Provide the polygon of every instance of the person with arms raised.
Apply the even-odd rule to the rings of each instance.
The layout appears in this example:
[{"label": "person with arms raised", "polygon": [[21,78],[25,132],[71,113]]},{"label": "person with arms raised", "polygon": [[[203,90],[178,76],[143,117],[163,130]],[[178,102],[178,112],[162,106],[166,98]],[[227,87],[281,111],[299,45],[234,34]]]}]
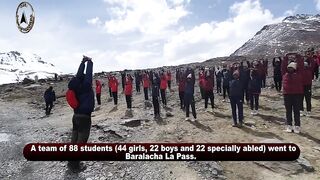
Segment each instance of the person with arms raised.
[{"label": "person with arms raised", "polygon": [[[91,124],[91,115],[94,109],[94,93],[92,88],[93,72],[93,63],[91,58],[84,56],[77,73],[75,77],[69,82],[68,86],[69,90],[72,90],[75,94],[76,100],[77,98],[78,104],[74,110],[74,114],[72,119],[73,127],[72,134],[71,143],[87,143],[90,134]],[[82,170],[85,168],[79,161],[69,161],[68,166],[71,170],[75,171]],[[87,62],[86,72],[84,75],[85,64]]]}]

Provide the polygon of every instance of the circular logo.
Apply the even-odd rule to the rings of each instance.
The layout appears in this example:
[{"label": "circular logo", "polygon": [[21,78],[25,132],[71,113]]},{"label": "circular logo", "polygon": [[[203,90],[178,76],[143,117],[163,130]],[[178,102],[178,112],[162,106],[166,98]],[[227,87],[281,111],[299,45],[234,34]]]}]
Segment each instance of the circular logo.
[{"label": "circular logo", "polygon": [[34,10],[31,4],[27,2],[21,2],[18,6],[16,12],[16,23],[20,32],[24,33],[28,33],[33,27],[35,20],[35,15]]}]

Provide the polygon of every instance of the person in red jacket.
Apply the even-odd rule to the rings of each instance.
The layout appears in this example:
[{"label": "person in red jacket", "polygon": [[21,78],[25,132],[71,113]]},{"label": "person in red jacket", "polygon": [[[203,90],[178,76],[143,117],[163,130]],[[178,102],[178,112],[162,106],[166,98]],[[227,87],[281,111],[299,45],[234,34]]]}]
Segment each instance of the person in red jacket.
[{"label": "person in red jacket", "polygon": [[124,90],[126,102],[127,103],[127,107],[131,112],[132,104],[132,96],[133,82],[132,84],[133,80],[133,79],[130,74],[127,74],[127,76],[125,80],[125,86]]},{"label": "person in red jacket", "polygon": [[[209,69],[205,71],[204,88],[205,104],[205,109],[207,110],[209,99],[210,99],[212,111],[211,112],[213,112],[214,106],[214,95],[213,91],[214,85],[214,71]],[[207,111],[209,112],[211,111]]]},{"label": "person in red jacket", "polygon": [[96,82],[96,97],[98,105],[101,105],[101,92],[102,86],[100,81],[98,80],[94,81]]},{"label": "person in red jacket", "polygon": [[148,99],[148,90],[150,87],[150,79],[147,73],[144,73],[142,79],[144,90],[144,95],[146,102]]},{"label": "person in red jacket", "polygon": [[167,72],[167,81],[169,90],[171,90],[171,85],[172,77],[171,72],[169,69]]},{"label": "person in red jacket", "polygon": [[179,71],[177,75],[178,75],[178,86],[179,94],[180,104],[180,108],[183,110],[185,110],[184,93],[185,89],[185,78],[183,76],[184,72],[183,71]]},{"label": "person in red jacket", "polygon": [[114,104],[115,105],[119,104],[118,103],[118,87],[119,83],[115,76],[113,75],[111,78],[111,91],[113,96]]},{"label": "person in red jacket", "polygon": [[163,105],[164,105],[165,108],[167,104],[166,98],[166,94],[167,82],[167,78],[164,72],[162,72],[160,79],[160,93]]},{"label": "person in red jacket", "polygon": [[[311,101],[312,89],[311,91],[313,76],[314,76],[315,60],[313,56],[313,54],[311,50],[309,50],[305,52],[304,66],[303,71],[303,79],[304,95],[302,96],[301,109],[299,110],[303,111],[299,114],[302,115],[310,116],[311,110]],[[303,103],[304,99],[306,100],[307,111],[304,115],[304,107]]]},{"label": "person in red jacket", "polygon": [[[298,54],[294,53],[288,53],[284,58],[284,60],[281,65],[282,79],[284,80],[282,81],[283,89],[284,101],[286,112],[287,127],[285,131],[290,132],[300,133],[300,112],[299,114],[301,103],[301,97],[303,94],[303,61],[302,57]],[[292,112],[293,110],[295,126],[293,126],[292,121]]]},{"label": "person in red jacket", "polygon": [[111,98],[112,97],[113,97],[111,89],[111,84],[112,78],[110,77],[112,77],[110,73],[109,73],[107,77],[108,81],[109,94]]}]

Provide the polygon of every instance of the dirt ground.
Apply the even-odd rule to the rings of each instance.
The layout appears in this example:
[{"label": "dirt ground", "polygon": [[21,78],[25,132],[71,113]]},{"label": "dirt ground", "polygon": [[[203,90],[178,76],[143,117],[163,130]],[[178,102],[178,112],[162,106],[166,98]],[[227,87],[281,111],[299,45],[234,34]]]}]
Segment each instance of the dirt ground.
[{"label": "dirt ground", "polygon": [[[154,121],[153,116],[153,110],[145,107],[143,93],[133,95],[133,119],[141,120],[141,124],[130,126],[124,126],[120,124],[126,117],[126,106],[123,94],[119,96],[119,106],[115,110],[112,100],[108,95],[107,88],[103,88],[101,109],[93,112],[91,134],[88,142],[147,142],[232,143],[258,142],[278,140],[285,142],[297,144],[301,150],[301,156],[307,162],[301,163],[296,161],[292,162],[107,162],[103,161],[95,162],[84,162],[88,169],[78,174],[74,174],[67,169],[66,162],[29,162],[24,159],[22,151],[25,144],[35,142],[69,142],[72,124],[71,120],[73,113],[71,109],[66,103],[64,97],[58,99],[50,116],[46,118],[42,97],[44,90],[50,85],[44,84],[38,86],[12,85],[0,86],[0,93],[0,179],[55,179],[84,179],[88,180],[117,179],[181,179],[185,180],[210,179],[254,180],[271,179],[288,179],[307,180],[320,179],[320,82],[314,82],[312,103],[313,107],[311,117],[301,117],[302,134],[287,133],[283,131],[285,127],[285,112],[282,96],[273,89],[264,88],[261,95],[259,115],[255,116],[250,115],[249,105],[244,105],[245,125],[242,129],[232,127],[231,111],[230,104],[222,101],[222,97],[215,93],[215,113],[207,112],[203,109],[204,103],[199,96],[199,87],[195,88],[197,92],[196,103],[198,118],[198,122],[184,121],[185,114],[179,107],[177,88],[173,83],[173,92],[167,91],[168,109],[161,109],[163,121]],[[67,86],[65,82],[52,83],[57,95],[64,95]]]}]

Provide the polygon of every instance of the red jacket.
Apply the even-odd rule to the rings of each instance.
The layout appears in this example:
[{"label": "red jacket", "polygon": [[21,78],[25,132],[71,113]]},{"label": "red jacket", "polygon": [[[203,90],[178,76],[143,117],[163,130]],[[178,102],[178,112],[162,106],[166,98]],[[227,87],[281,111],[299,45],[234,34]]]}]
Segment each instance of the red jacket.
[{"label": "red jacket", "polygon": [[315,62],[316,61],[312,58],[307,60],[309,61],[309,66],[307,67],[303,67],[303,74],[302,72],[303,78],[303,85],[312,85],[313,76],[314,74]]},{"label": "red jacket", "polygon": [[167,75],[167,80],[170,81],[172,80],[171,72],[168,72]]},{"label": "red jacket", "polygon": [[125,95],[128,95],[126,96],[131,95],[132,95],[132,88],[133,90],[132,79],[130,78],[126,78],[124,91]]},{"label": "red jacket", "polygon": [[163,75],[161,76],[160,89],[165,90],[167,87],[167,79],[166,75]]},{"label": "red jacket", "polygon": [[288,57],[284,57],[284,61],[283,61],[281,66],[282,70],[283,78],[282,76],[283,93],[284,95],[289,94],[303,94],[304,91],[303,86],[303,76],[302,78],[303,72],[303,59],[300,57],[298,58],[297,63],[297,70],[293,73],[288,73],[287,70],[288,61]]},{"label": "red jacket", "polygon": [[118,90],[118,84],[119,86],[118,80],[114,77],[115,78],[111,78],[110,84],[111,88],[111,92],[117,92]]},{"label": "red jacket", "polygon": [[257,67],[257,70],[259,77],[264,77],[266,74],[265,69],[262,63],[259,61],[259,63]]},{"label": "red jacket", "polygon": [[150,86],[150,80],[148,75],[146,74],[144,74],[143,77],[142,82],[143,80],[143,87],[145,88],[149,88]]},{"label": "red jacket", "polygon": [[96,94],[101,94],[101,92],[102,86],[99,80],[96,80]]},{"label": "red jacket", "polygon": [[214,80],[213,80],[212,76],[207,76],[209,77],[205,78],[204,83],[205,81],[204,86],[205,91],[213,91],[214,84]]},{"label": "red jacket", "polygon": [[200,73],[199,71],[199,86],[203,88],[204,88],[205,84],[205,74],[204,73]]},{"label": "red jacket", "polygon": [[184,92],[185,88],[185,81],[182,77],[179,81],[178,86],[179,92]]}]

